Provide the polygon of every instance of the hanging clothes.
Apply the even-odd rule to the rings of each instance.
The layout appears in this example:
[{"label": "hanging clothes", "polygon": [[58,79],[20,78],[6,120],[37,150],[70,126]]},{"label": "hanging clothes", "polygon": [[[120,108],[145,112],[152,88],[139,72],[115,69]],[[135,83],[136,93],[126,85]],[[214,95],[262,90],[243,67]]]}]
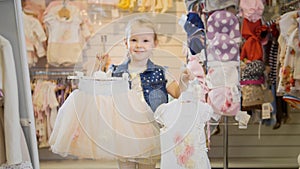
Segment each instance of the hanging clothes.
[{"label": "hanging clothes", "polygon": [[[161,130],[160,134],[161,146],[161,169],[189,169],[193,168],[198,169],[209,169],[211,168],[209,159],[207,155],[206,138],[205,129],[204,131],[205,124],[212,117],[213,111],[212,107],[206,103],[199,100],[197,95],[195,91],[188,89],[187,91],[183,92],[179,98],[172,101],[166,104],[159,106],[154,115],[156,120],[164,126]],[[189,121],[189,124],[185,123]]]},{"label": "hanging clothes", "polygon": [[4,136],[0,138],[0,143],[2,144],[0,147],[0,157],[3,159],[0,159],[0,168],[25,168],[27,169],[32,168],[32,163],[31,165],[28,149],[23,131],[20,124],[19,108],[18,97],[18,90],[16,73],[12,47],[9,41],[0,35],[0,67],[1,65],[0,74],[0,87],[3,91],[4,99],[0,101],[2,101],[0,111],[0,127],[4,130],[0,132]]},{"label": "hanging clothes", "polygon": [[242,16],[251,22],[255,22],[261,19],[264,11],[264,5],[262,0],[251,0],[253,1],[245,0],[241,0],[240,3],[240,8],[241,10],[240,15]]},{"label": "hanging clothes", "polygon": [[45,56],[46,55],[46,51],[43,43],[47,40],[46,33],[45,33],[41,23],[40,22],[40,21],[32,16],[28,15],[23,12],[23,18],[24,22],[23,22],[26,41],[27,57],[28,62],[29,66],[35,66],[35,65],[38,61],[38,59]]},{"label": "hanging clothes", "polygon": [[83,44],[86,38],[90,37],[90,31],[84,23],[82,18],[80,14],[80,9],[76,6],[69,4],[61,4],[51,8],[44,17],[44,22],[46,26],[48,34],[47,59],[48,63],[54,66],[68,66],[73,65],[82,61],[82,56]]},{"label": "hanging clothes", "polygon": [[52,82],[48,81],[38,80],[36,83],[33,93],[32,97],[33,99],[32,103],[33,102],[35,118],[36,130],[38,141],[38,147],[40,148],[45,147],[49,147],[48,140],[52,131],[54,127],[54,123],[57,115],[57,111],[59,103],[58,103],[55,92],[56,88],[56,84]]},{"label": "hanging clothes", "polygon": [[[298,74],[294,74],[294,72],[297,72],[300,66],[299,59],[298,60],[300,53],[298,45],[299,44],[298,31],[298,25],[296,19],[297,11],[293,11],[285,14],[280,17],[279,25],[280,29],[280,35],[278,39],[279,46],[280,50],[279,55],[279,81],[277,91],[279,93],[288,93],[298,91],[300,90],[300,79],[297,79]],[[289,24],[289,27],[285,26]]]}]

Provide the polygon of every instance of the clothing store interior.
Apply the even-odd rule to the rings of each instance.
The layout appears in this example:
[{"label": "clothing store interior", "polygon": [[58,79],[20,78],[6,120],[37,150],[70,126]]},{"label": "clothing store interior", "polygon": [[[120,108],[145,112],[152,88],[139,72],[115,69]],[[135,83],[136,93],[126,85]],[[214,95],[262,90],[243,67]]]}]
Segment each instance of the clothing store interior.
[{"label": "clothing store interior", "polygon": [[1,68],[0,81],[0,169],[172,169],[226,169],[230,168],[263,169],[300,169],[300,0],[0,0],[0,64]]}]

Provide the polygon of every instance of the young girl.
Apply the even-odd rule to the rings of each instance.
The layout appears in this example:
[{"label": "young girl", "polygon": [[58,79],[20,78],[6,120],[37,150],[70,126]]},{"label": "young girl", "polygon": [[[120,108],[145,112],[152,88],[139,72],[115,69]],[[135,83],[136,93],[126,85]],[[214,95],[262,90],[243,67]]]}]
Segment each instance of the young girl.
[{"label": "young girl", "polygon": [[[154,64],[150,59],[153,49],[157,46],[158,42],[158,38],[156,32],[154,24],[147,18],[143,17],[139,17],[134,19],[129,22],[126,28],[125,40],[125,44],[128,51],[127,55],[128,59],[119,65],[112,65],[110,69],[112,72],[112,76],[117,77],[122,77],[124,73],[129,73],[129,85],[131,89],[137,91],[140,98],[145,101],[151,108],[154,113],[158,106],[164,103],[168,103],[168,94],[175,98],[176,98],[180,95],[180,91],[183,90],[175,80],[168,82],[166,75],[166,71],[164,67]],[[144,160],[128,159],[127,158],[118,160],[119,169],[135,169],[137,165],[139,169],[155,169],[156,159],[149,163],[140,162]],[[181,75],[181,82],[186,82],[190,79],[191,74],[186,71]],[[181,83],[179,83],[183,86],[185,86]]]}]

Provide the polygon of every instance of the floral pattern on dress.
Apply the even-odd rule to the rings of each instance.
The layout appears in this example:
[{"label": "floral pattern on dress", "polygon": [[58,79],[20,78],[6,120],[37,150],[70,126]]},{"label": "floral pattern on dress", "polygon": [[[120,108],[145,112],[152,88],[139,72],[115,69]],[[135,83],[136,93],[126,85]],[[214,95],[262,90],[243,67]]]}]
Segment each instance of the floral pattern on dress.
[{"label": "floral pattern on dress", "polygon": [[189,134],[185,137],[184,137],[180,134],[176,134],[173,140],[176,146],[175,146],[173,151],[177,159],[177,162],[179,165],[188,169],[194,169],[195,167],[195,161],[191,158],[193,155],[195,151],[195,149],[193,143],[193,139],[191,135]]}]

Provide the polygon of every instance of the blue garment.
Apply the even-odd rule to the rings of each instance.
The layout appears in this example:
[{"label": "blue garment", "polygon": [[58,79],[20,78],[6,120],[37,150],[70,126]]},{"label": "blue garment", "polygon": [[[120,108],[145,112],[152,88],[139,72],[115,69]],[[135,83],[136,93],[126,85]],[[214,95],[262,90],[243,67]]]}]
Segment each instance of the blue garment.
[{"label": "blue garment", "polygon": [[205,45],[203,44],[205,36],[204,29],[204,25],[198,13],[193,12],[189,12],[187,15],[187,20],[184,25],[184,28],[187,33],[187,38],[188,46],[192,55],[194,55],[201,52],[201,50],[205,48]]},{"label": "blue garment", "polygon": [[[148,60],[147,64],[147,68],[144,72],[140,73],[141,86],[142,86],[144,98],[147,103],[151,108],[153,112],[155,111],[158,106],[164,103],[168,103],[168,96],[166,87],[167,81],[165,77],[165,70],[162,66],[156,65],[150,60]],[[127,73],[130,75],[128,71],[128,65],[131,61],[129,60],[119,65],[113,65],[111,66],[112,74],[113,77],[122,77],[123,73]],[[131,89],[131,81],[129,81],[129,85]]]}]

